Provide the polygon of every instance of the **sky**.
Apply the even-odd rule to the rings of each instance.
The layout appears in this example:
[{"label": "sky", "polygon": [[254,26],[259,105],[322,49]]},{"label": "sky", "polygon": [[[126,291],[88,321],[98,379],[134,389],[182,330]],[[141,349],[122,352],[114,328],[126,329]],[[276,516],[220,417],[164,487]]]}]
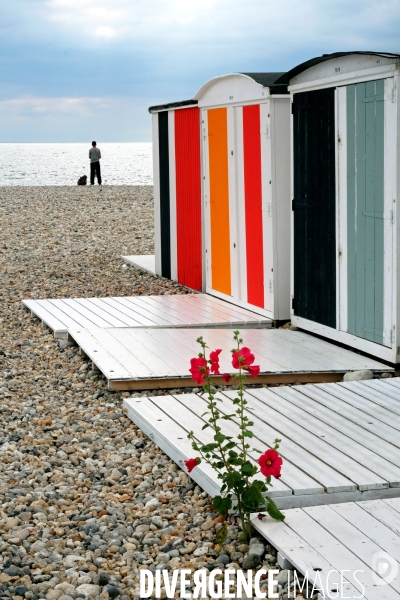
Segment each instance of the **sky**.
[{"label": "sky", "polygon": [[0,142],[85,142],[95,139],[106,142],[151,142],[151,118],[147,109],[151,105],[191,98],[205,82],[215,76],[232,72],[285,71],[310,58],[326,53],[353,50],[400,52],[400,0],[215,0],[11,0],[2,0],[0,27]]}]

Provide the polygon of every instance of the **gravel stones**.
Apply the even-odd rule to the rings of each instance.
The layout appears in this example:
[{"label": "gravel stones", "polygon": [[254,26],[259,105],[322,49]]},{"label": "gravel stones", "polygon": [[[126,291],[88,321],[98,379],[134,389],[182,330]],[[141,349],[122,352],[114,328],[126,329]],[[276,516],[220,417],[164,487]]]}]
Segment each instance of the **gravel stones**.
[{"label": "gravel stones", "polygon": [[[0,589],[13,590],[6,597],[19,596],[37,600],[109,599],[117,589],[120,600],[139,599],[139,567],[154,570],[162,564],[168,570],[176,568],[212,568],[221,551],[215,540],[217,516],[211,512],[210,498],[125,416],[122,410],[122,394],[109,391],[103,378],[72,344],[58,344],[49,330],[41,325],[21,304],[22,298],[54,298],[179,293],[188,291],[175,283],[143,273],[132,267],[121,269],[121,254],[153,254],[153,224],[152,191],[150,187],[123,187],[86,188],[70,187],[0,188],[1,225],[3,236],[0,248],[0,447]],[[247,553],[248,548],[237,540],[237,528],[230,528],[222,553],[240,562],[233,552]],[[178,390],[159,390],[151,395],[173,393]],[[134,393],[134,397],[150,395],[144,391]]]}]

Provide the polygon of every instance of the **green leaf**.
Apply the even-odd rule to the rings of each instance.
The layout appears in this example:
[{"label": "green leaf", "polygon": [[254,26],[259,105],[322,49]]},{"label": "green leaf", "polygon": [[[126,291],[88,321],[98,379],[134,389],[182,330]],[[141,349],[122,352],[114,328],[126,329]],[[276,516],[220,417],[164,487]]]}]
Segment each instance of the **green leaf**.
[{"label": "green leaf", "polygon": [[270,516],[274,519],[279,521],[283,521],[285,519],[285,515],[280,511],[274,502],[271,498],[268,498],[268,502],[266,508],[266,510]]},{"label": "green leaf", "polygon": [[237,452],[236,452],[232,450],[230,450],[229,453],[229,457],[232,458],[236,458],[238,456]]},{"label": "green leaf", "polygon": [[235,405],[240,404],[240,400],[236,398],[236,399],[233,400],[233,404]]},{"label": "green leaf", "polygon": [[226,523],[218,530],[218,532],[216,534],[216,543],[219,544],[223,545],[225,541],[227,538],[228,531],[228,527]]},{"label": "green leaf", "polygon": [[243,462],[244,461],[240,458],[229,458],[227,462],[231,465],[236,466],[240,466]]},{"label": "green leaf", "polygon": [[222,419],[227,420],[232,420],[230,419],[236,415],[234,413],[232,414],[222,416]]},{"label": "green leaf", "polygon": [[207,453],[211,452],[217,448],[217,444],[213,443],[208,444],[201,447],[201,451],[205,453]]},{"label": "green leaf", "polygon": [[214,436],[214,440],[218,443],[222,443],[228,438],[224,435],[219,433],[215,435]]},{"label": "green leaf", "polygon": [[228,511],[232,506],[232,502],[230,498],[228,497],[223,498],[220,496],[216,496],[213,500],[213,506],[216,511],[220,514],[224,516],[226,515]]},{"label": "green leaf", "polygon": [[243,463],[241,467],[241,472],[246,475],[253,475],[256,471],[257,473],[257,468],[251,463],[248,460],[247,462]]},{"label": "green leaf", "polygon": [[223,448],[224,452],[225,451],[232,449],[234,446],[235,448],[235,443],[233,442],[228,442]]},{"label": "green leaf", "polygon": [[204,430],[210,426],[207,422],[202,428],[202,430]]},{"label": "green leaf", "polygon": [[230,487],[232,487],[241,480],[241,475],[239,472],[235,471],[228,473],[225,478],[225,480]]},{"label": "green leaf", "polygon": [[253,432],[246,430],[243,432],[243,436],[249,438],[253,438],[254,436]]},{"label": "green leaf", "polygon": [[258,487],[262,493],[267,491],[267,488],[264,482],[260,480],[257,480],[253,482],[252,485]]},{"label": "green leaf", "polygon": [[253,484],[246,489],[245,489],[242,495],[242,501],[246,509],[250,512],[254,512],[258,510],[260,506],[264,504],[264,498],[261,492],[258,487],[253,485]]}]

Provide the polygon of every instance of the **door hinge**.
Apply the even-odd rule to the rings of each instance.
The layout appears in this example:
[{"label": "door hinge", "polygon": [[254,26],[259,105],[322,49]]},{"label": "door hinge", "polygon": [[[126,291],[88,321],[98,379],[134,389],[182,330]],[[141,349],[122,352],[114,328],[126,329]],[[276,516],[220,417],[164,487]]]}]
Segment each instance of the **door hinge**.
[{"label": "door hinge", "polygon": [[292,310],[296,309],[295,308],[295,300],[296,299],[292,298]]}]

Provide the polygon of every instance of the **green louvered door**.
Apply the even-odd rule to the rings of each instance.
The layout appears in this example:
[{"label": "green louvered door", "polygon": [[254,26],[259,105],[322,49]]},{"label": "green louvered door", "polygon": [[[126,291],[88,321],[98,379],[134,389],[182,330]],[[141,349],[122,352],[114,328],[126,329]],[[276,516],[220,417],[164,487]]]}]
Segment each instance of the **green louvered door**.
[{"label": "green louvered door", "polygon": [[348,248],[348,332],[362,338],[380,344],[384,344],[384,159],[384,110],[385,80],[379,80],[347,86],[347,202],[348,224],[347,232]]}]

